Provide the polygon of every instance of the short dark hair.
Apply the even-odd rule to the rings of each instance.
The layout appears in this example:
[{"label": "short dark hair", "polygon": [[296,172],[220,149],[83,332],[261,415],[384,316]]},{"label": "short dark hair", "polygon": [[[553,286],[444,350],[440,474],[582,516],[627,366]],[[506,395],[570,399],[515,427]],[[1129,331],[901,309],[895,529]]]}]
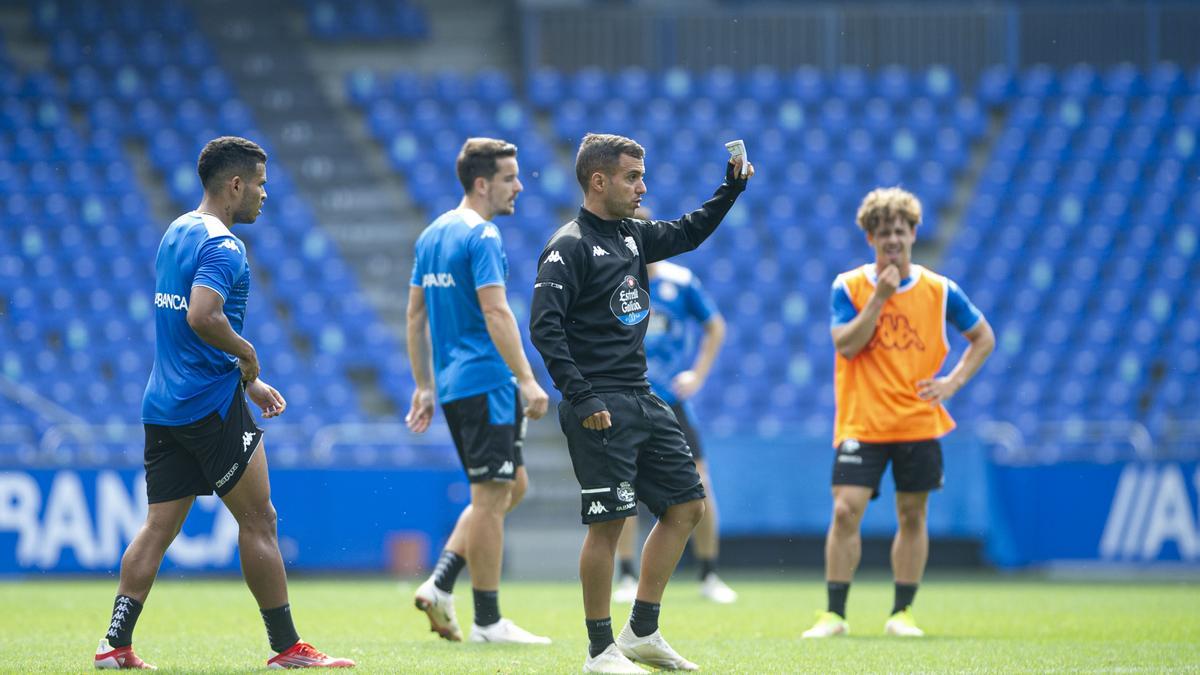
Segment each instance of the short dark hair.
[{"label": "short dark hair", "polygon": [[587,133],[582,140],[577,154],[575,170],[578,182],[586,194],[588,187],[590,176],[598,171],[610,175],[614,172],[620,161],[620,155],[628,155],[638,159],[645,159],[645,149],[634,140],[620,135]]},{"label": "short dark hair", "polygon": [[517,146],[504,140],[482,137],[473,137],[466,140],[456,160],[456,173],[465,193],[470,193],[476,178],[491,179],[498,170],[497,159],[517,156]]},{"label": "short dark hair", "polygon": [[206,190],[216,185],[223,178],[233,175],[251,175],[258,163],[266,164],[267,154],[259,145],[245,138],[233,136],[222,136],[209,141],[200,153],[197,169],[202,185]]}]

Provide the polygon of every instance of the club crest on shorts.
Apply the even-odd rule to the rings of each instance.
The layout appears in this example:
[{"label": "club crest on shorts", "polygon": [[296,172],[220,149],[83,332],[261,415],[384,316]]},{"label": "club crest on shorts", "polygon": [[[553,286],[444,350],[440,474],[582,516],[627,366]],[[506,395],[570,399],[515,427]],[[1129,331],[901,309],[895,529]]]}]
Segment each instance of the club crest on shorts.
[{"label": "club crest on shorts", "polygon": [[617,488],[616,493],[619,500],[626,503],[629,503],[634,501],[636,497],[635,491],[628,481],[622,481]]},{"label": "club crest on shorts", "polygon": [[855,439],[847,439],[839,446],[839,451],[842,452],[852,454],[856,452],[860,449],[860,443]]},{"label": "club crest on shorts", "polygon": [[648,292],[641,288],[637,279],[631,275],[626,275],[611,297],[610,302],[610,308],[615,317],[625,325],[636,325],[642,321],[648,316],[650,309],[650,297]]}]

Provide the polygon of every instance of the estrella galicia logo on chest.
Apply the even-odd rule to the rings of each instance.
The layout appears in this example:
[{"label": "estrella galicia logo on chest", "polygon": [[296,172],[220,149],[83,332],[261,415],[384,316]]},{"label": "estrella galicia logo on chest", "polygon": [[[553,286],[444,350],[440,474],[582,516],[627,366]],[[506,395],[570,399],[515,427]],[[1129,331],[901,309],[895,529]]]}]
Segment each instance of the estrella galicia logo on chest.
[{"label": "estrella galicia logo on chest", "polygon": [[610,299],[610,308],[615,317],[625,325],[636,325],[642,321],[648,316],[650,309],[650,297],[648,292],[640,287],[637,279],[631,275],[626,275]]}]

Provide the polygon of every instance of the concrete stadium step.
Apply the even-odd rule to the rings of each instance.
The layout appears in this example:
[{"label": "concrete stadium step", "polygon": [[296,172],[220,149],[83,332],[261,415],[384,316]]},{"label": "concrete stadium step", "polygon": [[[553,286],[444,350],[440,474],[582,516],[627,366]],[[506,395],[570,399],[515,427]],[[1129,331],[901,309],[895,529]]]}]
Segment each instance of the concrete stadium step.
[{"label": "concrete stadium step", "polygon": [[[278,18],[270,23],[224,18],[241,14],[223,11],[239,6],[228,0],[191,0],[199,25],[213,42],[219,58],[274,149],[272,160],[287,168],[301,193],[313,208],[320,226],[335,240],[345,260],[354,268],[370,299],[387,298],[400,281],[406,281],[413,238],[423,224],[423,217],[412,205],[378,145],[372,141],[361,124],[314,70],[313,44],[302,9],[293,2],[266,0],[256,4],[256,11]],[[403,306],[390,302],[375,307],[397,336],[403,337]],[[390,269],[385,274],[371,273],[381,256],[404,260],[402,275]]]}]

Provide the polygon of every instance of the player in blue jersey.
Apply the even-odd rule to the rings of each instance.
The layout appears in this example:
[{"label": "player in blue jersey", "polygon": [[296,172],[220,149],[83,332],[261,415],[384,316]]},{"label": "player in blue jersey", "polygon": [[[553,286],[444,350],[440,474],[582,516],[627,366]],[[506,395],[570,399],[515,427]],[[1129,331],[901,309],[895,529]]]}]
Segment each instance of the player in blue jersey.
[{"label": "player in blue jersey", "polygon": [[[726,326],[723,318],[696,276],[687,268],[665,261],[648,266],[651,283],[650,292],[655,304],[650,317],[645,343],[648,379],[654,392],[669,405],[679,421],[705,488],[706,512],[692,534],[692,548],[698,563],[702,597],[725,605],[736,601],[738,595],[716,575],[719,546],[718,512],[700,437],[695,428],[689,399],[702,388],[724,341]],[[612,597],[619,602],[632,602],[636,596],[637,580],[633,561],[637,535],[636,518],[627,520],[618,545],[619,580]]]},{"label": "player in blue jersey", "polygon": [[463,636],[455,618],[452,592],[457,575],[465,565],[470,568],[475,611],[471,642],[549,644],[549,638],[533,635],[499,614],[498,595],[502,559],[504,517],[523,499],[529,480],[521,457],[526,418],[539,419],[547,412],[548,396],[535,379],[505,294],[508,266],[495,216],[513,214],[520,185],[515,145],[491,138],[471,138],[465,142],[455,164],[465,194],[458,208],[443,214],[427,227],[417,240],[407,315],[408,350],[416,384],[406,422],[414,432],[425,432],[433,416],[435,399],[440,402],[471,488],[471,502],[463,511],[430,578],[416,590],[415,605],[429,617],[431,629],[447,640],[460,641]]},{"label": "player in blue jersey", "polygon": [[[717,508],[700,438],[693,423],[689,399],[701,389],[715,361],[725,338],[725,322],[712,299],[692,271],[674,263],[663,261],[648,266],[653,304],[644,344],[647,362],[647,377],[654,392],[668,404],[678,419],[704,485],[706,509],[692,536],[692,547],[699,566],[702,597],[723,604],[735,602],[738,595],[716,575],[719,541]],[[637,531],[637,518],[626,520],[618,545],[618,583],[613,592],[614,601],[632,603],[636,597],[637,581],[634,565]],[[635,216],[645,219],[651,218],[646,209],[640,207]]]},{"label": "player in blue jersey", "polygon": [[239,524],[239,551],[244,577],[260,609],[274,656],[267,661],[269,667],[353,667],[352,660],[327,657],[299,638],[291,618],[285,571],[277,543],[276,514],[271,499],[262,433],[245,401],[247,396],[260,408],[265,419],[283,414],[287,404],[279,392],[259,378],[259,362],[254,346],[241,336],[251,278],[244,243],[229,230],[237,223],[254,223],[266,198],[266,154],[256,143],[234,136],[211,140],[199,155],[198,170],[205,194],[198,208],[177,218],[166,231],[157,253],[155,294],[156,354],[143,402],[146,486],[149,505],[145,524],[128,546],[122,558],[118,591],[109,628],[95,655],[94,666],[103,669],[152,669],[132,651],[133,630],[166,551],[179,532],[197,495],[218,494]]}]

